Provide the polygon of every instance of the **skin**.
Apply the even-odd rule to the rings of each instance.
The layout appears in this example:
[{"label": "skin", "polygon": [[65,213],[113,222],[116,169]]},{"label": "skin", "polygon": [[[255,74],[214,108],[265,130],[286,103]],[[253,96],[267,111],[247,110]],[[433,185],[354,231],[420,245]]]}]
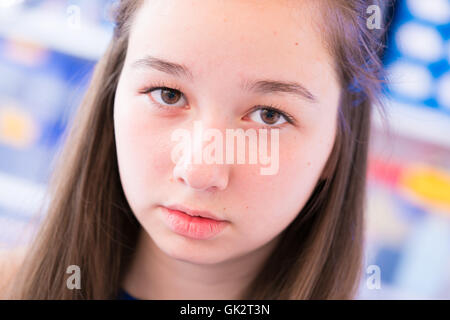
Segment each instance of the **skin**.
[{"label": "skin", "polygon": [[[167,0],[163,1],[147,1],[139,10],[131,27],[128,51],[117,89],[114,113],[115,133],[121,182],[129,204],[142,227],[135,256],[124,279],[123,288],[136,297],[144,299],[239,299],[241,293],[254,277],[276,245],[281,233],[297,216],[313,191],[332,149],[336,133],[339,87],[332,66],[332,61],[312,20],[317,14],[308,1],[240,1]],[[196,164],[171,161],[171,152],[176,142],[171,140],[171,134],[177,127],[192,131],[194,121],[201,121],[204,129],[215,128],[225,134],[225,129],[261,129],[270,124],[263,121],[261,110],[248,114],[253,106],[279,106],[298,121],[296,125],[279,120],[279,171],[273,175],[260,175],[260,165],[242,164]],[[182,204],[193,209],[210,211],[227,223],[226,229],[209,240],[197,240],[174,233],[164,223],[159,205]],[[283,94],[264,94],[243,92],[238,85],[245,79],[264,79],[299,82],[318,98],[316,102]],[[193,79],[175,77],[156,70],[133,67],[133,62],[150,55],[184,65],[192,71]],[[161,81],[168,87],[178,86],[183,96],[174,99],[172,109],[162,110],[151,104],[152,99],[170,107],[170,100],[162,100],[161,89],[145,95],[141,90]]]}]

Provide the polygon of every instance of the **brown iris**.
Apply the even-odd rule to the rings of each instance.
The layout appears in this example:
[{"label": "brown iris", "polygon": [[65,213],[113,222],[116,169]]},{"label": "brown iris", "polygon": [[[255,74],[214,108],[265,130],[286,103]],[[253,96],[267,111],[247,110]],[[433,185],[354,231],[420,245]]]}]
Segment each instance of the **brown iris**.
[{"label": "brown iris", "polygon": [[169,89],[161,89],[162,93],[161,92],[161,96],[164,102],[168,104],[176,103],[178,100],[179,99],[179,95],[181,95],[181,93],[175,90]]},{"label": "brown iris", "polygon": [[273,110],[267,109],[262,109],[261,115],[261,119],[268,124],[275,124],[279,119],[281,115],[277,112]]}]

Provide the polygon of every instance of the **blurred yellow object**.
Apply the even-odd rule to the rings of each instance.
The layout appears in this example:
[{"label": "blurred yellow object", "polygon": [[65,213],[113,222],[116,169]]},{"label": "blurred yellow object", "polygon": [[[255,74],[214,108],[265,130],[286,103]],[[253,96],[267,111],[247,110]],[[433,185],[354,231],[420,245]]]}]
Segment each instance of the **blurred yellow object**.
[{"label": "blurred yellow object", "polygon": [[415,165],[405,169],[400,179],[400,184],[405,190],[411,196],[438,210],[442,210],[450,212],[450,173],[446,171],[436,168],[424,165]]},{"label": "blurred yellow object", "polygon": [[7,58],[20,64],[32,67],[44,64],[46,60],[50,59],[50,54],[49,50],[34,42],[28,41],[21,39],[10,39],[5,42],[4,48],[4,53]]},{"label": "blurred yellow object", "polygon": [[0,142],[10,145],[17,148],[25,148],[34,143],[37,138],[37,127],[34,120],[30,114],[15,107],[10,106],[6,107],[0,107]]}]

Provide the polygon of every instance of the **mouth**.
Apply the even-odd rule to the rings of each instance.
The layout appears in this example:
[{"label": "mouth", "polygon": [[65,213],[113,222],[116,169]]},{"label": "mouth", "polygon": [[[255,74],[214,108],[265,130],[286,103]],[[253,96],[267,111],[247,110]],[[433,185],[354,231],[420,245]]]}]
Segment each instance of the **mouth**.
[{"label": "mouth", "polygon": [[209,212],[203,211],[196,211],[185,208],[187,207],[173,206],[160,206],[162,214],[163,220],[167,227],[177,234],[190,238],[198,240],[205,240],[213,238],[223,231],[229,224],[229,222],[225,220],[221,220]]},{"label": "mouth", "polygon": [[222,219],[216,215],[208,211],[191,209],[185,206],[181,205],[169,205],[171,206],[166,206],[166,208],[171,210],[178,211],[193,217],[197,217],[204,218],[217,221],[219,222],[227,220]]}]

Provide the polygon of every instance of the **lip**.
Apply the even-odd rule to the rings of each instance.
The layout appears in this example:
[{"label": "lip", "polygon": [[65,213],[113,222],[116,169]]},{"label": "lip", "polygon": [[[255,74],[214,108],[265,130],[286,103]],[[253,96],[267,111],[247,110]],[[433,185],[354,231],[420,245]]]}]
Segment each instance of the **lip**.
[{"label": "lip", "polygon": [[182,211],[171,209],[168,207],[160,206],[163,214],[163,220],[169,229],[176,233],[193,239],[202,240],[206,240],[211,238],[222,232],[225,227],[229,224],[228,221],[220,221],[204,217],[194,217]]},{"label": "lip", "polygon": [[175,204],[177,205],[174,205],[166,206],[166,208],[183,212],[191,216],[195,217],[197,216],[214,220],[219,221],[226,221],[219,218],[210,212],[201,210],[196,210],[190,209],[182,205]]}]

